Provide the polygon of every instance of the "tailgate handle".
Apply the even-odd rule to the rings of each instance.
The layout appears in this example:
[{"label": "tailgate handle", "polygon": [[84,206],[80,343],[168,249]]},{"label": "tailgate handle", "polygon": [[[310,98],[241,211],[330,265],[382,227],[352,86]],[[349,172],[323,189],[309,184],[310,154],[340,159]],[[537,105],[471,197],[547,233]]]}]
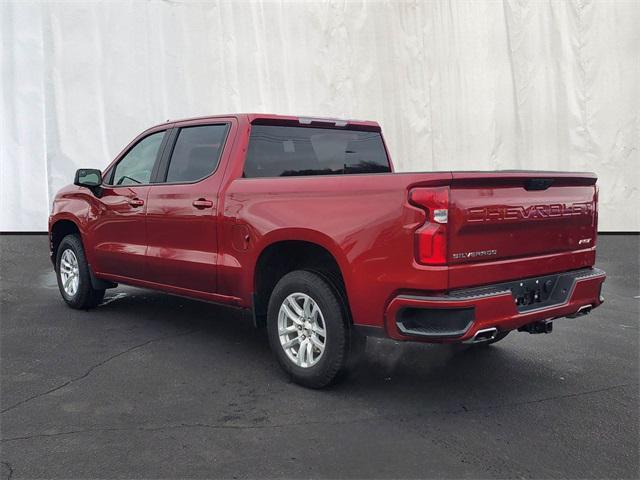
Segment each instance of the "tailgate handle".
[{"label": "tailgate handle", "polygon": [[554,180],[553,179],[537,178],[533,178],[525,180],[525,188],[527,191],[538,190],[545,190],[549,188],[553,184]]}]

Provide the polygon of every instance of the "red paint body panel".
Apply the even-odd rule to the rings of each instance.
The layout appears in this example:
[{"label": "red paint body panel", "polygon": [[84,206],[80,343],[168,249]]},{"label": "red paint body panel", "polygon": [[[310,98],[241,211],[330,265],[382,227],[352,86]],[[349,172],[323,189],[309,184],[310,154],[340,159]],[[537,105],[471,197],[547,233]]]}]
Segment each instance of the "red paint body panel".
[{"label": "red paint body panel", "polygon": [[[465,259],[452,257],[456,252],[498,250],[490,259],[501,259],[532,256],[558,252],[579,250],[594,246],[592,242],[596,233],[595,218],[595,185],[579,185],[580,178],[573,182],[558,178],[548,189],[540,191],[526,191],[522,180],[514,179],[508,183],[500,183],[500,177],[484,179],[482,186],[456,185],[455,178],[451,191],[450,220],[450,252],[449,263],[454,264],[476,261],[477,258]],[[584,245],[578,244],[581,240],[590,242]]]},{"label": "red paint body panel", "polygon": [[[391,338],[422,340],[401,335],[394,321],[396,312],[408,301],[397,298],[405,294],[428,296],[442,294],[452,289],[483,285],[594,266],[597,222],[597,193],[594,174],[543,172],[473,172],[393,173],[244,179],[242,174],[252,121],[291,125],[299,117],[251,114],[199,118],[168,123],[148,130],[135,139],[114,161],[107,171],[141,138],[158,130],[225,121],[232,125],[219,164],[213,175],[192,184],[155,184],[131,187],[106,187],[100,199],[83,187],[69,186],[57,193],[50,221],[50,231],[59,220],[73,220],[80,232],[92,270],[101,278],[251,309],[257,260],[266,247],[280,241],[297,240],[318,244],[332,254],[341,270],[354,324],[383,328]],[[408,202],[411,188],[449,187],[447,265],[429,266],[416,262],[416,231],[426,222],[426,211]],[[537,314],[517,315],[510,295],[475,300],[476,322],[462,340],[487,324],[498,324],[512,329],[539,318]],[[560,316],[572,313],[584,302],[599,306],[599,286],[604,277],[580,281],[568,302],[543,315]],[[540,177],[554,182],[545,190],[527,190],[528,180]],[[380,129],[376,122],[349,121],[349,128]],[[212,203],[210,208],[197,209],[192,202],[203,199]],[[133,197],[145,201],[143,206],[131,207]],[[411,301],[426,308],[432,306],[429,302]]]},{"label": "red paint body panel", "polygon": [[[424,213],[407,202],[407,186],[424,180],[425,174],[382,175],[319,177],[297,177],[273,179],[238,179],[232,182],[226,191],[222,238],[231,236],[233,226],[239,223],[246,226],[251,233],[252,247],[245,252],[224,251],[226,258],[220,270],[220,289],[223,294],[237,293],[238,285],[242,285],[242,295],[248,306],[253,288],[253,269],[262,250],[274,242],[285,240],[305,240],[322,246],[333,255],[342,271],[353,316],[354,323],[381,326],[381,313],[390,296],[402,289],[446,290],[447,286],[447,268],[420,266],[415,263],[413,249],[414,231],[424,220]],[[429,181],[435,185],[448,181],[449,174],[432,174]]]},{"label": "red paint body panel", "polygon": [[[87,242],[91,242],[93,249],[91,256],[95,272],[109,271],[114,274],[137,278],[143,278],[147,275],[146,262],[147,238],[146,234],[145,219],[147,208],[146,203],[150,187],[146,186],[133,186],[125,188],[107,188],[98,202],[93,199],[92,203],[95,209],[95,220],[88,220]],[[146,202],[140,205],[135,204],[139,201]]]}]

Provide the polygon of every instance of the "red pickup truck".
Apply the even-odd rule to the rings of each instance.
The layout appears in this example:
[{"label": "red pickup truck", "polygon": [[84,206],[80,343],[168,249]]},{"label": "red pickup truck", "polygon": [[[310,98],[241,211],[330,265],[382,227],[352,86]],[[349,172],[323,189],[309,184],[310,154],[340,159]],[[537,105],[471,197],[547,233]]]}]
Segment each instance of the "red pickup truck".
[{"label": "red pickup truck", "polygon": [[266,326],[271,347],[283,368],[297,383],[316,388],[331,383],[363,347],[367,335],[406,341],[487,344],[502,340],[511,330],[550,333],[553,319],[583,315],[601,304],[605,273],[595,267],[598,193],[595,174],[526,171],[395,173],[378,123],[372,122],[255,114],[236,114],[168,122],[148,129],[132,141],[105,170],[79,169],[73,184],[56,194],[49,222],[50,247],[62,298],[73,308],[87,309],[101,303],[105,290],[122,283],[232,306],[251,312],[256,326]]}]

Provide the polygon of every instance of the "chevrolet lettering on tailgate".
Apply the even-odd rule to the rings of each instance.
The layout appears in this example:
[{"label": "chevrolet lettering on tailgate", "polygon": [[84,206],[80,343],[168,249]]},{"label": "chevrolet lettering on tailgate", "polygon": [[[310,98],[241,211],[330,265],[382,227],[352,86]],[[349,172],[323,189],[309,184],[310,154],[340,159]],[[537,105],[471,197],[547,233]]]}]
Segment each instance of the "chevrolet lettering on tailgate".
[{"label": "chevrolet lettering on tailgate", "polygon": [[578,202],[569,204],[562,203],[525,206],[496,206],[476,207],[467,210],[467,214],[468,222],[486,222],[516,220],[529,220],[544,219],[558,217],[558,218],[565,217],[585,215],[591,215],[593,210],[593,206],[592,202]]}]

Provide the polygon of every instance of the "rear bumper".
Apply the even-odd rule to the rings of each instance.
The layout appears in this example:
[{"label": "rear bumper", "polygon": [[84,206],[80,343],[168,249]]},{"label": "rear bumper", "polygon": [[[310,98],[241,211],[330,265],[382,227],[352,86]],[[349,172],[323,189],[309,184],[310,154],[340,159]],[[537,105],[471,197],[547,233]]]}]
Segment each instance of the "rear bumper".
[{"label": "rear bumper", "polygon": [[[560,274],[530,278],[471,289],[454,291],[442,296],[399,295],[388,304],[385,315],[385,326],[388,337],[398,340],[404,340],[451,343],[469,340],[480,330],[495,328],[499,331],[509,331],[531,323],[574,315],[598,307],[602,302],[602,286],[606,277],[605,272],[594,267]],[[537,292],[543,300],[529,302],[526,298],[533,297]],[[545,294],[542,289],[546,283]]]}]

